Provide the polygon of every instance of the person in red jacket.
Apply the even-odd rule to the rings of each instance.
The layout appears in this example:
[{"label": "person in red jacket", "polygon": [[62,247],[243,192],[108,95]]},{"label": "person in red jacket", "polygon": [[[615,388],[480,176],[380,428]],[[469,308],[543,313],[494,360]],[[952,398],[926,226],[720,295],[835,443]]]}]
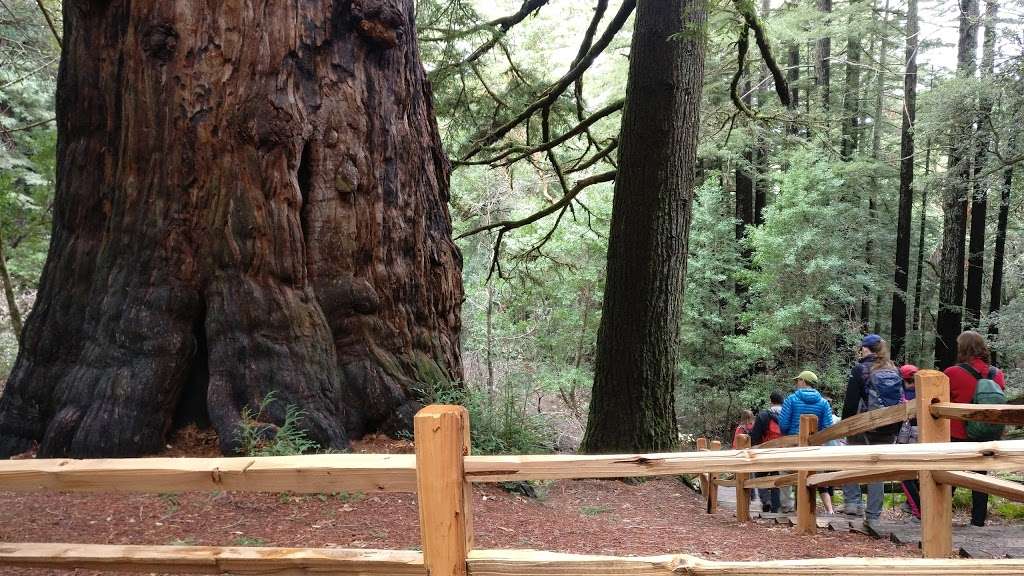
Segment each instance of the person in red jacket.
[{"label": "person in red jacket", "polygon": [[[986,378],[990,368],[990,352],[985,338],[976,331],[965,331],[957,337],[957,350],[958,364],[945,369],[944,374],[949,378],[951,403],[972,403],[978,380],[965,366],[969,367]],[[976,526],[984,526],[987,516],[988,494],[972,490],[972,524]],[[965,423],[957,420],[951,420],[951,441],[968,441]],[[1006,385],[1004,372],[997,369],[993,380],[1004,389]]]}]

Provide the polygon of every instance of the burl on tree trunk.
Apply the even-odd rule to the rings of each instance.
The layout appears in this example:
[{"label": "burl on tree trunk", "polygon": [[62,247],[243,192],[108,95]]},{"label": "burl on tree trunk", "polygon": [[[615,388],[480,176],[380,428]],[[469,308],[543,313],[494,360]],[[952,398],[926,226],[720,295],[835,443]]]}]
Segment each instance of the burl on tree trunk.
[{"label": "burl on tree trunk", "polygon": [[128,456],[157,451],[175,422],[208,419],[218,431],[223,451],[233,452],[241,410],[277,391],[267,419],[280,422],[289,403],[306,410],[303,425],[319,444],[338,448],[365,431],[402,429],[412,421],[418,387],[461,378],[458,338],[462,295],[460,254],[452,241],[447,203],[449,166],[438,137],[429,88],[416,46],[413,0],[189,1],[65,0],[65,46],[58,84],[58,179],[53,236],[36,306],[26,325],[23,346],[0,403],[0,455],[16,454],[38,440],[40,456]]}]

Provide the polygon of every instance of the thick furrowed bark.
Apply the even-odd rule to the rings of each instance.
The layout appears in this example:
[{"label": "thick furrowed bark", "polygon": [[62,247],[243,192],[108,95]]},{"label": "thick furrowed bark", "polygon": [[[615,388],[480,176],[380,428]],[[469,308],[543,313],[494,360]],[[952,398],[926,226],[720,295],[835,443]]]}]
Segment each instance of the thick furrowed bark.
[{"label": "thick furrowed bark", "polygon": [[40,440],[40,454],[55,456],[126,456],[159,450],[177,412],[198,418],[205,403],[224,450],[232,450],[241,410],[276,392],[279,400],[268,407],[267,420],[280,424],[289,403],[306,411],[303,426],[322,446],[343,447],[349,436],[384,427],[409,427],[417,389],[461,377],[458,343],[461,259],[453,243],[447,206],[448,174],[415,41],[411,0],[224,3],[67,1],[65,43],[58,93],[58,187],[53,240],[36,308],[27,322],[24,345],[0,404],[0,455],[12,454]]}]

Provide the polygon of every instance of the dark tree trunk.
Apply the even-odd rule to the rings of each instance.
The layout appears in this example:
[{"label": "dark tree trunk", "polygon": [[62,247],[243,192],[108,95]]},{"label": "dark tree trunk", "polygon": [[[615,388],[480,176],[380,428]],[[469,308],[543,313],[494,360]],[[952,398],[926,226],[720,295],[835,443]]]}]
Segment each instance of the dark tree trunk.
[{"label": "dark tree trunk", "polygon": [[10,320],[11,329],[16,339],[20,341],[22,330],[22,323],[21,314],[17,304],[14,288],[6,263],[6,258],[4,242],[2,234],[0,234],[0,282],[2,286]]},{"label": "dark tree trunk", "polygon": [[[860,83],[861,69],[860,65],[862,46],[861,37],[856,33],[851,33],[847,39],[847,64],[845,73],[846,79],[845,90],[843,100],[843,112],[840,148],[840,156],[845,161],[851,161],[858,146],[858,138],[860,107]],[[854,8],[859,4],[859,0],[851,0],[851,4]]]},{"label": "dark tree trunk", "polygon": [[[788,65],[787,80],[790,87],[791,103],[789,109],[794,112],[799,109],[800,101],[800,90],[799,86],[800,76],[800,51],[799,44],[795,42],[788,45]],[[790,123],[790,133],[797,134],[799,130],[797,122]]]},{"label": "dark tree trunk", "polygon": [[631,53],[608,250],[607,279],[597,346],[594,384],[583,450],[589,452],[631,452],[672,449],[677,442],[674,395],[689,230],[693,196],[693,180],[704,69],[706,4],[698,0],[670,0],[638,3]]},{"label": "dark tree trunk", "polygon": [[[877,37],[879,46],[877,59],[879,70],[875,76],[875,105],[872,116],[872,159],[877,163],[881,162],[881,138],[886,122],[882,122],[885,100],[885,86],[889,45],[887,38],[889,19],[889,0],[885,0],[882,12],[882,20]],[[883,294],[888,296],[883,288],[874,290],[874,311],[872,332],[877,333],[881,332]],[[878,227],[878,196],[877,192],[879,188],[877,174],[872,174],[872,187],[869,193],[870,215],[873,226]],[[873,237],[868,239],[868,261],[869,269],[876,270],[883,260]]]},{"label": "dark tree trunk", "polygon": [[[908,0],[907,8],[904,89],[904,96],[901,133],[899,197],[894,279],[895,289],[892,300],[890,341],[892,348],[892,358],[903,359],[906,334],[906,302],[911,239],[915,151],[914,130],[916,115],[916,100],[918,35],[919,31],[917,5],[917,0]],[[922,203],[922,224],[915,295],[915,310],[919,298],[921,278],[921,257],[923,253],[924,213],[925,208]],[[917,329],[916,309],[913,328]]]},{"label": "dark tree trunk", "polygon": [[[967,260],[967,277],[965,303],[965,326],[975,328],[980,324],[984,275],[985,238],[987,215],[988,178],[983,177],[991,134],[989,126],[993,105],[991,97],[981,95],[978,114],[971,208],[970,236]],[[998,3],[991,0],[986,0],[986,6],[981,71],[982,79],[991,80],[994,72],[994,65]]]},{"label": "dark tree trunk", "polygon": [[917,359],[919,363],[924,359],[926,353],[922,319],[925,307],[922,301],[922,286],[923,282],[927,211],[928,194],[927,179],[930,174],[931,150],[931,142],[929,139],[926,143],[925,166],[925,174],[926,185],[922,186],[921,193],[920,219],[915,283],[914,294],[914,306],[912,314],[912,330],[916,332],[921,330],[918,336]]},{"label": "dark tree trunk", "polygon": [[[754,155],[756,166],[754,170],[754,225],[760,225],[764,224],[764,213],[771,184],[770,178],[767,177],[768,171],[769,143],[763,131],[758,131],[757,146]],[[757,95],[759,109],[764,109],[774,87],[774,83],[762,82]],[[761,16],[762,20],[768,19],[770,12],[770,0],[762,0],[761,9]],[[766,65],[761,65],[761,77],[766,78],[772,78]]]},{"label": "dark tree trunk", "polygon": [[[936,324],[935,361],[937,368],[943,369],[955,363],[956,349],[955,341],[961,330],[962,312],[964,292],[964,260],[968,193],[970,189],[974,110],[973,102],[969,98],[954,102],[953,122],[946,180],[943,192],[943,236],[941,254],[939,308]],[[957,75],[961,78],[974,78],[976,70],[976,53],[978,22],[978,0],[960,0],[960,13]]]},{"label": "dark tree trunk", "polygon": [[[816,74],[816,84],[820,92],[820,96],[822,109],[826,112],[826,124],[828,113],[831,109],[830,98],[831,100],[830,83],[831,37],[825,36],[817,39],[817,57],[815,62]],[[817,0],[817,9],[824,14],[831,14],[832,10],[832,0]],[[826,15],[826,23],[828,19]]]},{"label": "dark tree trunk", "polygon": [[[746,146],[743,153],[744,163],[736,169],[736,239],[739,243],[745,238],[748,227],[754,225],[755,199],[755,186],[756,172],[752,174],[756,169],[755,154],[752,147]],[[747,326],[741,320],[742,312],[746,310],[749,304],[748,287],[745,281],[736,281],[734,285],[735,293],[739,299],[740,311],[734,322],[734,332],[741,335],[747,333]],[[752,253],[748,246],[744,245],[740,251],[743,266],[748,267]],[[748,79],[744,85],[744,102],[749,108],[752,103],[751,85]]]},{"label": "dark tree trunk", "polygon": [[[740,241],[745,237],[747,227],[754,223],[754,188],[755,176],[751,174],[756,165],[753,149],[748,145],[743,152],[744,162],[738,166],[735,172],[736,184],[736,202],[735,206],[736,228],[736,240]],[[750,80],[745,80],[743,100],[748,107],[752,105],[751,87]]]},{"label": "dark tree trunk", "polygon": [[[1014,167],[1010,166],[1004,169],[993,257],[993,263],[989,311],[990,315],[997,315],[1001,308],[1002,302],[1002,291],[1005,256],[1005,244],[1011,196]],[[999,333],[998,322],[990,322],[988,330],[989,334],[994,337]],[[996,354],[994,350],[991,355],[994,363],[996,360]],[[1011,140],[1011,149],[1013,144]]]},{"label": "dark tree trunk", "polygon": [[461,377],[459,354],[460,256],[453,243],[447,206],[448,172],[417,47],[412,0],[318,0],[260,5],[111,0],[67,0],[58,93],[58,168],[53,237],[36,305],[26,325],[22,349],[0,404],[0,454],[9,455],[41,440],[39,456],[131,456],[160,450],[178,406],[196,406],[208,415],[226,452],[234,449],[240,411],[275,391],[279,400],[270,407],[268,419],[280,423],[287,403],[306,410],[302,425],[319,444],[339,448],[364,431],[403,426],[416,408],[414,389]]}]

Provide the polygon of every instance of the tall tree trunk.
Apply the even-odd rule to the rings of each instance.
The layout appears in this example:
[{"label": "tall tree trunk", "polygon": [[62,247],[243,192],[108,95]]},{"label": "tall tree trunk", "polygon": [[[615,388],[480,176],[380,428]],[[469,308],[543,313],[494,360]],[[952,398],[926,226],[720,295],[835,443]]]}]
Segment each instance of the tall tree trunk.
[{"label": "tall tree trunk", "polygon": [[[831,87],[830,83],[831,61],[831,37],[826,35],[817,40],[817,57],[815,61],[816,75],[816,85],[820,92],[821,105],[826,114],[826,125],[827,127],[829,113],[831,109]],[[832,13],[832,0],[817,0],[817,9],[822,13],[828,15]],[[827,25],[829,16],[825,16]]]},{"label": "tall tree trunk", "polygon": [[704,71],[706,4],[698,0],[666,0],[638,3],[632,45],[608,249],[607,279],[597,345],[593,391],[583,449],[588,452],[630,452],[672,449],[677,442],[674,396],[678,355],[678,345],[693,194],[693,177]]},{"label": "tall tree trunk", "polygon": [[[1014,167],[1010,166],[1004,169],[993,257],[992,279],[991,286],[989,313],[994,316],[999,313],[1002,303],[1002,291],[1005,255],[1005,244],[1012,187]],[[988,330],[991,337],[995,337],[999,332],[998,322],[990,322]],[[994,363],[996,360],[996,352],[993,350],[992,357]],[[1012,140],[1009,147],[1013,148]]]},{"label": "tall tree trunk", "polygon": [[197,406],[214,424],[224,451],[234,451],[241,410],[276,392],[267,420],[281,423],[288,403],[305,410],[301,425],[320,445],[340,448],[363,431],[407,427],[417,406],[415,390],[462,377],[459,355],[461,257],[453,243],[447,206],[449,169],[436,128],[430,94],[417,47],[412,0],[270,2],[257,10],[244,3],[67,0],[57,102],[58,166],[53,237],[36,305],[26,324],[23,345],[0,404],[0,455],[15,454],[40,439],[40,456],[132,456],[159,450],[180,406]]},{"label": "tall tree trunk", "polygon": [[[972,99],[964,98],[953,103],[953,122],[947,172],[943,193],[943,236],[941,254],[939,308],[936,324],[935,363],[941,370],[955,363],[956,351],[955,341],[961,330],[964,289],[964,259],[968,194],[970,189],[973,142],[974,105]],[[976,51],[978,27],[978,0],[959,0],[960,11],[957,74],[959,78],[974,78],[976,70]]]},{"label": "tall tree trunk", "polygon": [[[980,322],[984,276],[985,237],[987,216],[988,179],[983,176],[991,135],[989,123],[993,107],[992,99],[984,94],[980,97],[976,134],[976,146],[975,150],[971,212],[970,237],[967,260],[967,277],[965,303],[965,324],[969,327],[977,327]],[[982,80],[991,81],[994,73],[994,64],[998,6],[998,1],[986,0],[986,6],[981,71]]]},{"label": "tall tree trunk", "polygon": [[0,282],[2,282],[4,294],[8,310],[12,332],[17,340],[21,341],[22,325],[21,314],[17,304],[14,287],[8,271],[3,236],[0,232]]},{"label": "tall tree trunk", "polygon": [[[914,170],[915,156],[914,127],[916,116],[917,55],[919,30],[917,0],[908,0],[907,9],[904,90],[904,95],[901,131],[899,196],[894,280],[895,288],[892,301],[890,338],[893,358],[903,359],[906,334],[906,298],[908,287],[908,275],[911,243],[912,211],[914,191]],[[925,205],[922,199],[922,221],[915,295],[914,330],[918,329],[917,310],[921,283]],[[926,189],[921,194],[926,198]]]},{"label": "tall tree trunk", "polygon": [[914,306],[912,316],[912,330],[918,333],[917,359],[919,363],[925,358],[925,344],[923,318],[925,307],[922,301],[922,287],[923,279],[927,213],[928,191],[928,178],[930,174],[931,158],[931,139],[926,142],[925,167],[925,184],[921,189],[921,196],[920,219],[914,295]]},{"label": "tall tree trunk", "polygon": [[[735,173],[736,183],[736,191],[735,212],[736,224],[735,235],[737,243],[741,243],[746,236],[748,227],[754,225],[756,167],[754,147],[747,145],[743,152],[743,163],[738,166]],[[734,322],[734,333],[739,334],[747,334],[747,326],[741,322],[741,316],[749,304],[748,287],[744,281],[737,281],[734,285],[734,291],[739,299],[740,311]],[[751,82],[747,79],[744,84],[743,102],[750,108],[752,103]],[[741,259],[741,265],[745,267],[749,266],[751,251],[745,244],[740,251]],[[756,127],[751,125],[752,132]]]},{"label": "tall tree trunk", "polygon": [[[769,142],[763,131],[758,131],[757,144],[755,155],[756,166],[754,170],[754,225],[760,225],[764,224],[764,211],[766,207],[771,184],[768,174]],[[771,92],[774,86],[774,82],[761,82],[757,94],[758,108],[765,108]],[[770,0],[762,0],[760,16],[763,22],[770,16]],[[772,78],[766,65],[762,64],[761,69],[761,78]]]},{"label": "tall tree trunk", "polygon": [[[796,42],[792,42],[788,47],[788,65],[787,80],[790,87],[791,101],[789,109],[794,114],[799,110],[800,100],[800,90],[799,86],[800,76],[800,45]],[[789,133],[794,135],[799,134],[800,130],[799,123],[794,121],[789,123]]]},{"label": "tall tree trunk", "polygon": [[[841,158],[845,161],[851,161],[858,146],[858,137],[860,109],[860,83],[861,69],[860,65],[862,46],[862,42],[859,33],[850,33],[847,38],[847,64],[845,73],[846,79],[845,91],[843,99],[843,115],[841,132],[840,153]],[[851,6],[855,7],[859,5],[860,0],[851,0]],[[858,16],[851,15],[851,24]]]},{"label": "tall tree trunk", "polygon": [[[887,35],[889,22],[889,0],[885,0],[882,12],[882,23],[878,34],[879,48],[878,64],[879,69],[876,73],[875,106],[873,113],[872,132],[872,158],[876,163],[881,162],[881,136],[886,123],[882,121],[885,101],[885,89],[889,44]],[[873,333],[881,333],[882,308],[884,289],[876,289],[874,293],[874,300]],[[877,176],[873,174],[872,179],[873,186],[869,196],[872,205],[871,214],[872,221],[878,226],[878,187]],[[874,252],[873,259],[880,264],[883,260],[874,245],[873,237],[870,241]]]}]

